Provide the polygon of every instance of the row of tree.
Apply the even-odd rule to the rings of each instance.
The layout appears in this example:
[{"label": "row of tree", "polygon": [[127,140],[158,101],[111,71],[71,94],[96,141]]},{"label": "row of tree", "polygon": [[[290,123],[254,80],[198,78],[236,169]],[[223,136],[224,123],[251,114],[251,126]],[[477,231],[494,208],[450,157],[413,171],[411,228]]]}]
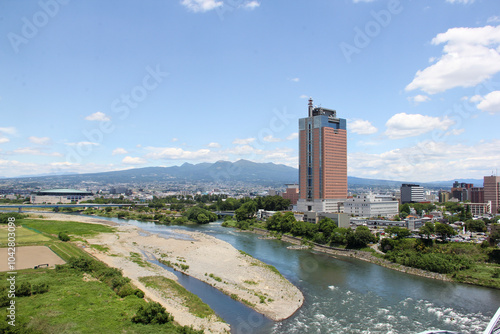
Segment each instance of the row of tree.
[{"label": "row of tree", "polygon": [[365,226],[360,226],[354,231],[349,228],[339,228],[335,222],[328,218],[324,218],[316,224],[296,220],[292,212],[282,213],[278,212],[268,219],[267,218],[266,227],[268,230],[275,231],[284,234],[288,233],[294,236],[303,238],[320,244],[329,245],[344,245],[349,248],[361,248],[366,247],[369,243],[373,243],[377,241],[377,237],[371,233],[369,229]]}]

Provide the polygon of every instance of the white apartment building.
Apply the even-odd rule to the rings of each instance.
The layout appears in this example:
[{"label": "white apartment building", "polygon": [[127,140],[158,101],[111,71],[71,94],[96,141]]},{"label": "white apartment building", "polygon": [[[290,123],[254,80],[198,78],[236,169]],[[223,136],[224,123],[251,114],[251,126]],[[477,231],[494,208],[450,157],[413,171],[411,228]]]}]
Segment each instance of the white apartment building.
[{"label": "white apartment building", "polygon": [[377,197],[377,195],[371,194],[361,195],[355,198],[347,199],[344,203],[344,213],[356,216],[365,217],[386,217],[391,218],[399,213],[399,205],[397,200],[389,200],[385,197]]}]

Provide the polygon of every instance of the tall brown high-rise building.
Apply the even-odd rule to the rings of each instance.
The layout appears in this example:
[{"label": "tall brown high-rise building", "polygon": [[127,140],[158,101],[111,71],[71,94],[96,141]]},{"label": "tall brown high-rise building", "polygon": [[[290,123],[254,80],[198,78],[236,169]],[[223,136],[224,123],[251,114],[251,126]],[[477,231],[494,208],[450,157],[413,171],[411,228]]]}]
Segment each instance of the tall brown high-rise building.
[{"label": "tall brown high-rise building", "polygon": [[494,214],[499,213],[500,203],[499,204],[500,196],[500,176],[484,176],[483,188],[484,188],[484,203],[491,201],[491,212]]},{"label": "tall brown high-rise building", "polygon": [[299,192],[298,211],[333,212],[337,212],[340,205],[347,197],[347,152],[346,119],[338,118],[335,110],[319,107],[313,107],[313,101],[309,98],[308,117],[299,119]]}]

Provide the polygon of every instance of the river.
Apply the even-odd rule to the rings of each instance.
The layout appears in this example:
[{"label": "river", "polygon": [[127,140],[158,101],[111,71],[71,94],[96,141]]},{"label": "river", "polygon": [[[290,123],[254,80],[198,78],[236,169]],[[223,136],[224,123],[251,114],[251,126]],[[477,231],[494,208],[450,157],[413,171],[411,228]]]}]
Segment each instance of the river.
[{"label": "river", "polygon": [[[426,330],[437,329],[455,331],[462,333],[482,333],[500,305],[500,290],[435,280],[402,273],[359,260],[346,257],[333,257],[307,250],[287,250],[288,243],[276,240],[261,240],[257,234],[221,227],[221,221],[204,225],[169,226],[150,223],[107,218],[115,222],[133,224],[149,232],[164,235],[170,234],[172,229],[177,229],[202,232],[223,240],[261,260],[276,267],[282,274],[302,291],[305,297],[304,305],[290,318],[276,323],[264,319],[242,309],[240,313],[225,319],[232,327],[234,333],[397,333],[416,333]],[[217,303],[222,304],[228,303],[226,299],[213,295],[207,299],[201,298],[217,311]]]}]

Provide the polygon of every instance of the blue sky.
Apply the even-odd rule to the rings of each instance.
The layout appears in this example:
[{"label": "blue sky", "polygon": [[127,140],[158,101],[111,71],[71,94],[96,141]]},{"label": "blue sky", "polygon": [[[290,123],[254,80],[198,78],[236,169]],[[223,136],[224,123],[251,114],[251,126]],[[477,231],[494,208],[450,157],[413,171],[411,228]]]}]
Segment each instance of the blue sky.
[{"label": "blue sky", "polygon": [[192,163],[245,159],[297,166],[297,135],[298,119],[307,115],[307,99],[312,96],[315,105],[336,109],[339,116],[348,120],[348,172],[351,176],[421,182],[459,178],[481,178],[500,166],[500,3],[496,0],[421,0],[417,1],[307,0],[300,1],[268,0],[197,0],[103,1],[51,0],[29,1],[1,0],[0,6],[0,176],[9,177],[45,173],[92,172],[151,166],[168,166]]}]

